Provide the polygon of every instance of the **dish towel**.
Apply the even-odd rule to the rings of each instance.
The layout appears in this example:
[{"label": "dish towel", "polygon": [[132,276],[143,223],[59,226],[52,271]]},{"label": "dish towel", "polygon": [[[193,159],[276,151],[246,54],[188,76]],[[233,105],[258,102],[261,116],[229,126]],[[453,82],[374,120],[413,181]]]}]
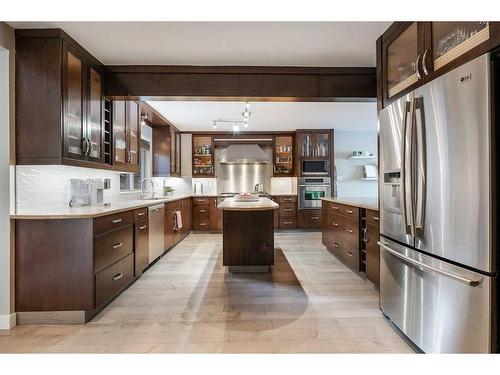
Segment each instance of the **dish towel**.
[{"label": "dish towel", "polygon": [[180,211],[178,209],[175,213],[175,223],[174,227],[176,231],[177,230],[181,229],[183,225],[182,224],[182,216]]}]

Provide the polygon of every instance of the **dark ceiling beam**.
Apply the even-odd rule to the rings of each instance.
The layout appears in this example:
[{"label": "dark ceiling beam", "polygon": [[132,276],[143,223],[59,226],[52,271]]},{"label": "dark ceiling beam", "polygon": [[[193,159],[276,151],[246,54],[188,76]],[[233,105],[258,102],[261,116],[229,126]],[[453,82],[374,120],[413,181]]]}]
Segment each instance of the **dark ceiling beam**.
[{"label": "dark ceiling beam", "polygon": [[315,100],[325,101],[344,100],[376,100],[376,68],[367,67],[272,67],[260,66],[256,67],[244,66],[106,66],[106,95],[113,97],[153,98],[225,98],[274,98],[278,100],[308,101]]}]

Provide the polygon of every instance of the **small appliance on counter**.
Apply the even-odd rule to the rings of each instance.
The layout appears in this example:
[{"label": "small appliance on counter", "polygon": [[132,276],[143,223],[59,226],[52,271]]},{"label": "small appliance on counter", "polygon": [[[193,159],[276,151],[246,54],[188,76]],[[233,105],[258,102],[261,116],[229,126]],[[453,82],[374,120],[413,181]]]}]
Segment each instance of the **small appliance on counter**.
[{"label": "small appliance on counter", "polygon": [[107,205],[104,201],[104,190],[110,189],[111,183],[110,179],[71,179],[71,199],[69,203],[69,207],[74,207],[92,205]]}]

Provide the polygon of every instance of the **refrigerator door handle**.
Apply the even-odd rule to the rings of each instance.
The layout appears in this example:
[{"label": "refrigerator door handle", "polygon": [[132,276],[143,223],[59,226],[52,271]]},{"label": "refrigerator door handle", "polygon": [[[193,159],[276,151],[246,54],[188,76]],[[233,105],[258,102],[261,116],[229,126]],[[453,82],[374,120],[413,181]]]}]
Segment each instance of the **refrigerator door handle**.
[{"label": "refrigerator door handle", "polygon": [[426,149],[425,126],[425,120],[423,108],[424,104],[424,100],[421,96],[420,98],[415,98],[414,113],[416,128],[416,177],[416,197],[415,220],[415,231],[417,235],[422,235],[424,230],[424,223],[426,203]]},{"label": "refrigerator door handle", "polygon": [[406,256],[391,248],[385,243],[379,241],[376,243],[386,251],[395,256],[415,266],[430,270],[459,281],[464,283],[472,287],[475,287],[481,284],[481,280],[474,280],[463,277],[455,274],[432,266],[416,260]]},{"label": "refrigerator door handle", "polygon": [[406,102],[403,128],[402,161],[401,172],[402,178],[402,193],[403,223],[405,227],[405,233],[409,234],[413,237],[415,236],[414,229],[413,214],[412,183],[412,148],[413,116],[413,98],[410,102]]}]

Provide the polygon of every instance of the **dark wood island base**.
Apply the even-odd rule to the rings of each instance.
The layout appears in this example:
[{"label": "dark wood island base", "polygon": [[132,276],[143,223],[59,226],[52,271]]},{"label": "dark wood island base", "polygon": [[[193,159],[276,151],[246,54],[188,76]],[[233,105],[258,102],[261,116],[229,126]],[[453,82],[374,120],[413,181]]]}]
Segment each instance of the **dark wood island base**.
[{"label": "dark wood island base", "polygon": [[269,272],[269,267],[274,264],[274,215],[273,210],[278,208],[277,204],[266,198],[261,198],[259,202],[235,202],[231,199],[227,199],[218,206],[223,210],[223,265],[228,266],[230,272]]}]

